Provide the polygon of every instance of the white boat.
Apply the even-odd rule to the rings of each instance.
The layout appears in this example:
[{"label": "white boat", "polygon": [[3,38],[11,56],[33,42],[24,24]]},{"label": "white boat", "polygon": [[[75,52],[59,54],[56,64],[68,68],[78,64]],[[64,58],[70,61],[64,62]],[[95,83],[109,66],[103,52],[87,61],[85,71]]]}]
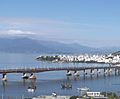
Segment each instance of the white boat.
[{"label": "white boat", "polygon": [[52,95],[53,97],[57,97],[57,96],[56,92],[53,92]]},{"label": "white boat", "polygon": [[89,88],[85,87],[81,88],[77,88],[78,91],[89,91]]}]

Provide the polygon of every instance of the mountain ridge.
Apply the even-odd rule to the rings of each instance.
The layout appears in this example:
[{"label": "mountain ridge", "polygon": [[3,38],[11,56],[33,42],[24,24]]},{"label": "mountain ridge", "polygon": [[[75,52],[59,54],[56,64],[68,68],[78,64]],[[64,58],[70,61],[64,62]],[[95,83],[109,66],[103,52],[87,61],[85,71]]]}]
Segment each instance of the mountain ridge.
[{"label": "mountain ridge", "polygon": [[[0,52],[16,53],[40,53],[55,54],[86,54],[84,53],[93,54],[98,54],[102,53],[101,54],[105,52],[105,49],[95,48],[90,47],[77,44],[78,43],[67,44],[54,41],[50,41],[38,40],[27,38],[0,38]],[[107,53],[109,52],[108,50]]]}]

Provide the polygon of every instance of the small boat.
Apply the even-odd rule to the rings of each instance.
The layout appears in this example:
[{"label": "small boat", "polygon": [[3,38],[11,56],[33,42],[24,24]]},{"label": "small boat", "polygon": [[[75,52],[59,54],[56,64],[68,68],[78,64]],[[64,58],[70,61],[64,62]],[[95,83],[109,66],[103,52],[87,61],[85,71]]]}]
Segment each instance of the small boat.
[{"label": "small boat", "polygon": [[57,96],[56,92],[53,92],[52,95],[53,97],[57,97]]},{"label": "small boat", "polygon": [[85,87],[81,88],[77,88],[78,91],[89,91],[89,88]]},{"label": "small boat", "polygon": [[62,83],[61,86],[62,89],[67,88],[67,89],[72,88],[72,84],[68,83],[64,83],[66,84]]},{"label": "small boat", "polygon": [[36,90],[36,86],[29,86],[27,90],[29,92],[34,92]]}]

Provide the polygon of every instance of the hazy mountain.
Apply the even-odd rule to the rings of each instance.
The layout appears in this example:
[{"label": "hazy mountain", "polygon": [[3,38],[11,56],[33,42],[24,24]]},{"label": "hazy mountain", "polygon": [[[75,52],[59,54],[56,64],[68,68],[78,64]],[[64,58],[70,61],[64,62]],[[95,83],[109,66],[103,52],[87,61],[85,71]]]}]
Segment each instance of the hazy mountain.
[{"label": "hazy mountain", "polygon": [[111,54],[114,55],[117,56],[115,55],[120,55],[120,51],[118,51]]},{"label": "hazy mountain", "polygon": [[101,52],[105,53],[106,54],[112,54],[112,53],[120,51],[120,47],[103,47],[105,48],[100,48]]},{"label": "hazy mountain", "polygon": [[58,42],[50,41],[37,40],[33,39],[25,38],[0,38],[0,52],[16,53],[45,53],[52,54],[56,53],[55,54],[59,53],[59,54],[63,53],[66,54],[64,53],[69,54],[73,54],[90,53],[88,54],[92,53],[90,54],[97,53],[95,54],[104,53],[107,51],[104,49],[100,49],[84,46],[74,43],[72,44],[66,44]]}]

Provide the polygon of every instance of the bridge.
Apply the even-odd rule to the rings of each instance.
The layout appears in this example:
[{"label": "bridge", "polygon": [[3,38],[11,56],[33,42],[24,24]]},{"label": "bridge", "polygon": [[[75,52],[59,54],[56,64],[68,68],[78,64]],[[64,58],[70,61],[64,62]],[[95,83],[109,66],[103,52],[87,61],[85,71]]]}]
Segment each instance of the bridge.
[{"label": "bridge", "polygon": [[114,68],[118,68],[117,69],[120,67],[110,66],[112,67],[108,66],[102,66],[100,67],[96,66],[94,67],[55,67],[51,68],[53,67],[49,68],[30,68],[16,69],[5,69],[1,70],[3,69],[0,70],[0,74],[7,73],[37,73],[41,72],[54,71],[61,71],[66,70],[73,71],[77,70],[78,71],[82,70],[95,69],[107,69],[112,68],[110,69]]},{"label": "bridge", "polygon": [[43,72],[54,71],[64,71],[62,70],[67,71],[66,75],[67,73],[69,76],[70,72],[70,71],[74,71],[74,73],[77,73],[77,71],[83,71],[83,74],[86,74],[86,70],[90,70],[90,74],[93,74],[95,69],[97,70],[97,74],[101,68],[102,69],[103,69],[105,74],[107,72],[111,69],[115,69],[115,72],[119,71],[119,69],[120,67],[116,66],[98,66],[100,67],[96,66],[92,67],[90,66],[86,66],[88,67],[56,67],[42,68],[30,68],[16,69],[2,69],[0,70],[0,74],[2,74],[3,75],[2,80],[6,80],[6,74],[9,73],[23,73],[23,77],[26,73],[30,73],[32,77],[33,75],[34,77],[32,78],[34,78],[36,77],[32,74],[35,73]]}]

